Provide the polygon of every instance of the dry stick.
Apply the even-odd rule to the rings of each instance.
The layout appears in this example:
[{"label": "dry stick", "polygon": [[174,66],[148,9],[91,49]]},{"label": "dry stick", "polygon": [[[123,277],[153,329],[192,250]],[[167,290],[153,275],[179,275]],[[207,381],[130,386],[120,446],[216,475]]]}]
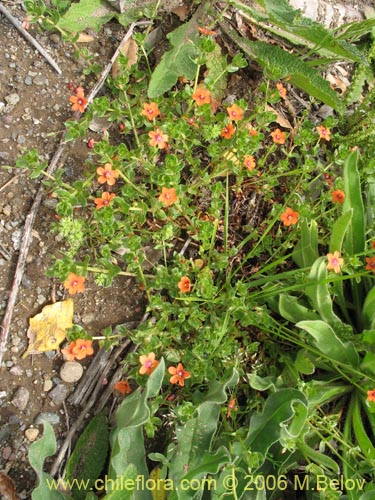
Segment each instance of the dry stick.
[{"label": "dry stick", "polygon": [[47,61],[56,71],[59,74],[63,74],[59,66],[54,60],[36,40],[24,29],[16,18],[12,16],[12,15],[0,2],[0,11],[17,30],[32,44]]},{"label": "dry stick", "polygon": [[[28,215],[26,217],[18,260],[14,278],[6,309],[1,326],[0,349],[0,368],[2,365],[3,356],[6,351],[6,348],[10,325],[20,284],[23,276],[28,252],[31,240],[31,231],[38,211],[41,203],[44,189],[42,184],[39,188]],[[129,39],[133,32],[135,26],[141,24],[148,24],[148,22],[140,22],[138,23],[132,23],[128,31],[121,42],[110,62],[103,71],[101,76],[98,82],[92,90],[87,98],[88,102],[87,105],[92,102],[104,83],[109,73],[114,62],[125,42]],[[60,143],[51,161],[47,170],[48,175],[53,175],[57,167],[58,162],[64,151],[66,143],[64,138]],[[73,118],[79,119],[80,113],[76,112]]]}]

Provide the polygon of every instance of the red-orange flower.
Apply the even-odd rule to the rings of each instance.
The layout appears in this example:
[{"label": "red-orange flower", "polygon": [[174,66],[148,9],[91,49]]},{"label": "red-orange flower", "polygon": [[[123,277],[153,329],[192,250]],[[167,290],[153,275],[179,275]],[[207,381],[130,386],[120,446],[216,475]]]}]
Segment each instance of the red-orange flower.
[{"label": "red-orange flower", "polygon": [[128,382],[124,380],[119,380],[114,386],[114,390],[118,391],[123,395],[129,394],[133,391],[132,390]]},{"label": "red-orange flower", "polygon": [[93,355],[94,351],[92,347],[92,340],[78,339],[74,342],[74,346],[72,348],[72,352],[77,360],[81,360],[88,356]]},{"label": "red-orange flower", "polygon": [[85,280],[85,277],[76,275],[75,273],[70,273],[67,278],[65,282],[63,284],[64,286],[68,291],[71,295],[74,295],[81,292],[84,292],[85,288],[84,284]]},{"label": "red-orange flower", "polygon": [[277,82],[276,87],[278,90],[280,97],[285,100],[287,96],[287,92],[285,88],[282,83],[278,83]]},{"label": "red-orange flower", "polygon": [[331,133],[330,129],[326,127],[322,126],[317,126],[316,129],[318,131],[320,139],[327,140],[325,141],[330,141],[331,139],[330,135]]},{"label": "red-orange flower", "polygon": [[278,127],[274,132],[271,133],[272,138],[274,143],[278,144],[282,144],[281,145],[285,143],[286,133],[281,131]]},{"label": "red-orange flower", "polygon": [[139,368],[139,373],[143,375],[150,375],[158,365],[159,363],[160,362],[155,359],[155,352],[151,352],[147,355],[142,355],[139,357],[139,361],[142,365],[140,369]]},{"label": "red-orange flower", "polygon": [[365,259],[367,264],[365,269],[371,271],[375,274],[375,257],[370,257],[372,258],[367,258]]},{"label": "red-orange flower", "polygon": [[156,103],[154,102],[150,102],[152,103],[145,103],[143,106],[143,111],[140,113],[144,116],[149,120],[152,121],[155,117],[160,115],[160,111]]},{"label": "red-orange flower", "polygon": [[98,179],[98,183],[102,184],[106,183],[110,186],[112,186],[116,183],[116,179],[119,177],[120,173],[118,170],[112,170],[112,164],[108,163],[107,163],[102,167],[98,167],[97,170],[97,174],[99,175]]},{"label": "red-orange flower", "polygon": [[164,205],[168,207],[175,203],[177,200],[176,189],[174,188],[170,188],[162,187],[162,192],[159,197],[159,201],[163,203]]},{"label": "red-orange flower", "polygon": [[211,102],[211,92],[202,86],[197,88],[195,93],[192,95],[192,99],[195,101],[198,106],[203,106],[201,105],[207,104]]},{"label": "red-orange flower", "polygon": [[203,27],[198,27],[198,29],[199,33],[200,33],[207,36],[212,36],[216,35],[216,32],[208,29],[209,28]]},{"label": "red-orange flower", "polygon": [[147,134],[150,138],[149,144],[153,147],[157,147],[160,149],[165,149],[167,146],[168,140],[169,138],[167,134],[163,134],[162,130],[156,127],[155,131],[151,131]]},{"label": "red-orange flower", "polygon": [[232,398],[229,403],[228,405],[227,412],[227,416],[226,414],[227,419],[229,419],[231,414],[231,411],[236,411],[238,408],[236,403],[236,399],[234,398]]},{"label": "red-orange flower", "polygon": [[72,361],[73,359],[82,360],[87,356],[91,355],[95,352],[92,347],[92,340],[78,339],[70,343],[66,349],[61,349],[61,351],[64,356],[68,361]]},{"label": "red-orange flower", "polygon": [[331,192],[332,200],[334,203],[338,203],[343,204],[345,200],[345,195],[344,191],[340,190],[335,190]]},{"label": "red-orange flower", "polygon": [[233,105],[227,108],[227,112],[231,120],[238,121],[243,119],[244,110],[237,105],[238,104],[233,104]]},{"label": "red-orange flower", "polygon": [[244,161],[243,163],[249,171],[253,171],[256,166],[256,162],[255,159],[253,155],[245,155],[244,157]]},{"label": "red-orange flower", "polygon": [[375,390],[371,390],[367,391],[367,401],[371,402],[375,402]]},{"label": "red-orange flower", "polygon": [[80,111],[82,114],[84,111],[87,103],[87,99],[84,96],[84,92],[81,86],[76,89],[76,95],[72,95],[69,99],[72,104],[71,110],[74,111]]},{"label": "red-orange flower", "polygon": [[94,202],[97,206],[96,207],[96,209],[98,209],[102,208],[110,204],[111,201],[116,195],[112,193],[104,192],[103,191],[101,198],[96,198],[95,197]]},{"label": "red-orange flower", "polygon": [[181,293],[185,293],[190,292],[191,288],[191,282],[189,278],[190,277],[184,276],[179,280],[178,287],[181,292]]},{"label": "red-orange flower", "polygon": [[327,270],[332,270],[336,273],[340,273],[341,269],[341,268],[344,264],[344,260],[340,257],[340,253],[336,250],[333,254],[328,252],[327,256],[328,262],[327,266]]},{"label": "red-orange flower", "polygon": [[222,129],[221,133],[221,137],[223,137],[226,139],[230,139],[235,132],[236,129],[235,128],[232,123],[230,123]]},{"label": "red-orange flower", "polygon": [[181,363],[178,363],[177,367],[170,367],[169,366],[168,371],[172,376],[170,379],[170,383],[174,384],[178,384],[182,387],[184,386],[184,382],[186,378],[187,379],[191,377],[191,376],[190,372],[186,371]]},{"label": "red-orange flower", "polygon": [[295,211],[294,211],[289,207],[287,207],[285,211],[279,216],[281,220],[285,226],[295,225],[297,222],[299,217],[299,213]]}]

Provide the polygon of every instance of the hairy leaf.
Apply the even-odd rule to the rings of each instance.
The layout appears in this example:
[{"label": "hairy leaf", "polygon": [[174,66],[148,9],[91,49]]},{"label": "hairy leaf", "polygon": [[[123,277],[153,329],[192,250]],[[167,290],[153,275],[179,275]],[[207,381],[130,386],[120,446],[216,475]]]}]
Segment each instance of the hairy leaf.
[{"label": "hairy leaf", "polygon": [[80,0],[80,3],[73,3],[69,9],[60,19],[57,23],[58,28],[64,31],[75,33],[80,32],[88,28],[97,31],[111,19],[116,15],[115,11],[109,7],[108,3],[103,0]]}]

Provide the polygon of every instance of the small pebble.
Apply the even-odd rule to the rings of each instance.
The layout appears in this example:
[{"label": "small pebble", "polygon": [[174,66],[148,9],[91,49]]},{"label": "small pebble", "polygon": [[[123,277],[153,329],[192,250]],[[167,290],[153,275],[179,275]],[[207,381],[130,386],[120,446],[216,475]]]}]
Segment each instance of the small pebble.
[{"label": "small pebble", "polygon": [[68,387],[63,384],[59,384],[51,390],[48,394],[48,395],[52,400],[55,404],[60,404],[65,400],[68,395],[69,390]]},{"label": "small pebble", "polygon": [[53,384],[52,380],[48,379],[44,381],[43,386],[43,391],[46,392],[50,391],[52,389],[53,385]]},{"label": "small pebble", "polygon": [[13,375],[18,376],[22,376],[23,374],[23,369],[19,365],[15,365],[8,371]]},{"label": "small pebble", "polygon": [[73,383],[79,381],[83,374],[83,368],[81,364],[75,361],[66,361],[61,367],[60,372],[60,376],[62,380],[68,383]]},{"label": "small pebble", "polygon": [[24,83],[29,86],[32,85],[33,81],[31,77],[30,76],[26,76],[24,80]]},{"label": "small pebble", "polygon": [[9,106],[14,106],[19,102],[20,98],[18,94],[17,93],[13,93],[6,96],[5,95],[5,100]]},{"label": "small pebble", "polygon": [[29,402],[30,394],[29,390],[24,387],[19,387],[16,391],[14,396],[11,402],[15,407],[22,411],[26,409],[28,402]]},{"label": "small pebble", "polygon": [[38,425],[42,424],[44,420],[45,421],[49,422],[51,425],[55,425],[59,423],[60,422],[60,418],[57,414],[48,412],[45,412],[38,415],[35,420],[35,424]]},{"label": "small pebble", "polygon": [[37,438],[39,434],[39,430],[36,428],[29,428],[25,430],[25,435],[29,442],[34,442]]},{"label": "small pebble", "polygon": [[33,79],[33,83],[38,86],[44,86],[44,85],[48,86],[48,80],[44,79],[46,78],[40,75],[38,75]]}]

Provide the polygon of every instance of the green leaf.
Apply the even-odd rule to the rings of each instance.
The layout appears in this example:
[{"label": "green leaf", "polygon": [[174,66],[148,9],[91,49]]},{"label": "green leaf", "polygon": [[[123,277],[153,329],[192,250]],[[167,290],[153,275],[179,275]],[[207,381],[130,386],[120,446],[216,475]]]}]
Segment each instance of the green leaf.
[{"label": "green leaf", "polygon": [[252,416],[250,422],[248,434],[245,441],[247,447],[253,452],[259,452],[265,455],[271,446],[279,440],[281,436],[281,429],[286,428],[289,422],[289,429],[293,429],[292,423],[296,413],[296,406],[304,405],[307,409],[308,403],[303,393],[296,389],[282,389],[270,395],[266,401],[264,407],[263,412]]},{"label": "green leaf", "polygon": [[335,476],[338,476],[340,469],[338,464],[331,458],[324,454],[319,451],[314,450],[304,442],[299,444],[299,450],[305,457],[319,465],[324,467],[332,471]]},{"label": "green leaf", "polygon": [[360,399],[357,393],[356,396],[352,399],[353,409],[352,417],[353,419],[353,428],[354,434],[359,445],[366,459],[375,461],[375,449],[370,438],[367,433],[365,427],[361,414],[361,410]]},{"label": "green leaf", "polygon": [[271,388],[276,391],[276,382],[275,377],[271,376],[262,377],[257,375],[256,373],[252,373],[250,374],[249,375],[249,383],[252,388],[258,391],[263,391],[267,390]]},{"label": "green leaf", "polygon": [[345,200],[343,206],[343,213],[352,210],[353,214],[351,223],[347,230],[345,240],[345,250],[349,255],[362,254],[365,250],[365,223],[364,208],[361,193],[361,185],[358,167],[358,151],[355,150],[349,154],[344,165],[344,169],[343,173],[344,181]]},{"label": "green leaf", "polygon": [[345,235],[349,227],[352,220],[353,214],[353,210],[351,209],[342,214],[336,221],[333,226],[330,241],[329,250],[332,254],[334,251],[338,251],[341,255],[342,247]]},{"label": "green leaf", "polygon": [[305,349],[302,349],[298,351],[294,364],[295,368],[301,373],[306,375],[310,375],[314,373],[315,369],[314,365],[308,357]]},{"label": "green leaf", "polygon": [[[135,487],[135,483],[137,476],[137,469],[133,464],[129,464],[125,469],[123,474],[117,478],[117,484],[119,485],[134,484]],[[134,491],[130,488],[118,488],[113,491],[109,493],[105,496],[103,500],[133,500],[134,496],[133,495]]]},{"label": "green leaf", "polygon": [[343,363],[352,367],[358,367],[359,363],[359,356],[352,342],[342,342],[336,335],[332,327],[324,321],[317,320],[313,321],[302,321],[296,324],[296,326],[308,332],[314,339],[314,344],[325,357],[329,358],[335,362]]},{"label": "green leaf", "polygon": [[74,33],[78,33],[88,28],[97,31],[111,19],[115,16],[116,12],[109,7],[108,3],[103,0],[80,0],[80,3],[73,3],[67,12],[61,17],[56,26],[61,30]]},{"label": "green leaf", "polygon": [[226,71],[227,65],[226,57],[222,55],[221,49],[220,45],[215,43],[215,49],[207,54],[207,62],[206,62],[208,77],[212,83],[214,81],[214,85],[212,89],[212,94],[215,99],[220,100],[224,97],[227,84],[227,75]]},{"label": "green leaf", "polygon": [[67,463],[66,478],[69,481],[76,479],[85,481],[81,483],[87,485],[85,489],[75,486],[72,490],[75,499],[80,500],[85,498],[86,492],[92,489],[94,482],[100,475],[107,457],[109,432],[108,430],[107,417],[102,413],[98,413],[89,423],[79,438],[73,451]]},{"label": "green leaf", "polygon": [[30,445],[28,456],[30,464],[37,474],[38,480],[38,484],[32,493],[32,500],[62,500],[70,498],[57,490],[58,485],[51,476],[43,471],[44,461],[49,457],[56,453],[56,441],[54,431],[50,423],[46,421],[43,421],[44,430],[42,438]]},{"label": "green leaf", "polygon": [[279,304],[278,304],[280,315],[284,318],[293,323],[305,320],[312,320],[319,319],[319,317],[316,313],[304,306],[299,302],[297,297],[282,293],[279,298]]},{"label": "green leaf", "polygon": [[295,247],[293,252],[292,257],[294,261],[298,267],[303,268],[312,266],[315,261],[319,256],[318,245],[318,235],[317,224],[315,220],[312,220],[309,225],[306,219],[302,221],[301,228],[301,238]]},{"label": "green leaf", "polygon": [[305,290],[305,293],[309,298],[313,307],[319,315],[321,320],[325,321],[333,327],[342,327],[342,320],[333,312],[333,304],[329,287],[327,280],[327,269],[325,259],[325,257],[321,257],[315,261],[309,274]]},{"label": "green leaf", "polygon": [[189,79],[193,79],[195,76],[197,65],[194,60],[197,54],[197,49],[195,43],[198,38],[198,32],[195,28],[195,20],[191,20],[167,35],[167,37],[170,41],[173,48],[169,51],[164,53],[160,62],[152,74],[148,90],[148,97],[154,98],[159,96],[170,90],[180,76],[184,76]]},{"label": "green leaf", "polygon": [[365,329],[371,330],[375,330],[375,287],[373,287],[367,295],[363,305],[362,314],[363,321]]}]

